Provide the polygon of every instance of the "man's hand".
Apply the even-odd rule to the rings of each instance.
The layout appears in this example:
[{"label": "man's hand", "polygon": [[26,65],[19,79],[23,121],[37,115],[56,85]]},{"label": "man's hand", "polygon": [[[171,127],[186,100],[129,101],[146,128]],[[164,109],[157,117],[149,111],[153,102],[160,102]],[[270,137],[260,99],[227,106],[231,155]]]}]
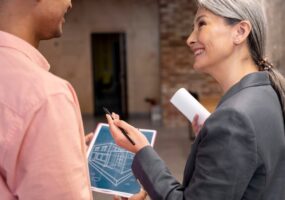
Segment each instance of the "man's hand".
[{"label": "man's hand", "polygon": [[86,148],[87,150],[93,138],[94,134],[95,133],[91,132],[89,133],[86,135],[85,136],[85,140]]}]

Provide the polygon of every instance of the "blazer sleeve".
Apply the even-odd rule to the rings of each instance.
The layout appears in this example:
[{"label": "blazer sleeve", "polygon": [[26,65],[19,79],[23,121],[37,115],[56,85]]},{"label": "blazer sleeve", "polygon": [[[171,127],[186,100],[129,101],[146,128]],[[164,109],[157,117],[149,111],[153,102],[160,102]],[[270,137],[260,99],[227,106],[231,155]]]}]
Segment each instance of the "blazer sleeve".
[{"label": "blazer sleeve", "polygon": [[132,169],[135,176],[140,182],[151,198],[157,200],[167,199],[170,193],[176,197],[173,199],[183,199],[183,195],[184,187],[173,177],[163,161],[151,146],[147,146],[138,152],[135,157],[132,165]]},{"label": "blazer sleeve", "polygon": [[133,168],[134,173],[148,193],[152,199],[161,200],[201,200],[224,199],[226,200],[241,199],[244,192],[256,168],[257,160],[257,149],[253,126],[251,125],[250,121],[246,116],[235,110],[231,109],[222,109],[212,114],[205,124],[200,133],[199,142],[194,163],[194,171],[189,183],[182,185],[175,180],[163,162],[151,147],[147,147],[138,152],[134,159]]}]

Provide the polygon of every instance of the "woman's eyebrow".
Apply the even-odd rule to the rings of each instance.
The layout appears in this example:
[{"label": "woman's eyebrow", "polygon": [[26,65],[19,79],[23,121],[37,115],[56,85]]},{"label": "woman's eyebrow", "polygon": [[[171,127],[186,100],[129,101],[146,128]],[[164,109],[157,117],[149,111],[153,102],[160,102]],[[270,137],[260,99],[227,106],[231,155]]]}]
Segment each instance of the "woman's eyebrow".
[{"label": "woman's eyebrow", "polygon": [[206,17],[206,15],[202,15],[198,16],[195,20],[195,22],[197,22],[202,18]]},{"label": "woman's eyebrow", "polygon": [[201,19],[207,16],[205,15],[201,15],[197,17],[192,24],[192,28],[193,30],[195,25],[194,24],[196,23]]}]

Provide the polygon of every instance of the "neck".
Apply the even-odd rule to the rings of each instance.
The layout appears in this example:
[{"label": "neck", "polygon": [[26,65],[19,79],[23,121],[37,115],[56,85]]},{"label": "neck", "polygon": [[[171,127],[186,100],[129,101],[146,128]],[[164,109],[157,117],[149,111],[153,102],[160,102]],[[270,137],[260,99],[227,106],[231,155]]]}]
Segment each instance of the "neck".
[{"label": "neck", "polygon": [[9,27],[2,26],[0,22],[0,30],[11,34],[16,36],[24,40],[36,48],[38,48],[39,44],[39,40],[36,39],[36,37],[34,37],[30,34],[24,31],[19,31],[19,27],[16,28],[18,29],[16,29]]},{"label": "neck", "polygon": [[15,3],[11,1],[11,3],[6,5],[6,6],[1,8],[0,11],[0,30],[14,35],[24,40],[29,43],[36,48],[38,48],[40,39],[37,39],[34,29],[32,21],[32,17],[28,14],[26,13],[29,12],[27,9],[17,9],[22,5],[17,6],[11,4]]},{"label": "neck", "polygon": [[238,82],[245,76],[251,73],[259,71],[258,70],[258,68],[250,57],[249,56],[242,59],[234,59],[224,63],[211,72],[209,73],[213,78],[217,80],[222,89],[224,93],[228,91],[232,86]]}]

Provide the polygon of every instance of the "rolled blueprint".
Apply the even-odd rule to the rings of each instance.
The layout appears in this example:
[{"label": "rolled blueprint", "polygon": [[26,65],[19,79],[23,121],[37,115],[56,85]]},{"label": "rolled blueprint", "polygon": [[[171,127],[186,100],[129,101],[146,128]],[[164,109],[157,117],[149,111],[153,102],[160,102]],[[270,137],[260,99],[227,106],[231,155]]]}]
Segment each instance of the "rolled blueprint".
[{"label": "rolled blueprint", "polygon": [[198,124],[202,124],[208,118],[210,114],[205,107],[204,107],[189,93],[185,88],[181,88],[173,95],[170,101],[189,121],[193,122],[193,119],[195,115],[196,114],[200,115],[199,116]]}]

